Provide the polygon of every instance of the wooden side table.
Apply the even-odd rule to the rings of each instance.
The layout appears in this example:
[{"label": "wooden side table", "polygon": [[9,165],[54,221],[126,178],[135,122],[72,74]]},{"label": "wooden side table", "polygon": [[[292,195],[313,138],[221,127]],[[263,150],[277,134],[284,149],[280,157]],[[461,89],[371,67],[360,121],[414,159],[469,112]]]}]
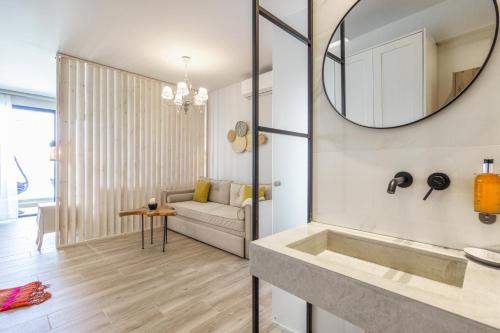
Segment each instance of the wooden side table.
[{"label": "wooden side table", "polygon": [[122,217],[137,215],[141,215],[141,223],[142,245],[142,249],[144,249],[144,216],[150,217],[151,225],[151,244],[153,244],[153,218],[156,216],[164,217],[163,230],[163,252],[165,252],[165,244],[167,241],[167,220],[168,216],[172,216],[176,215],[175,210],[166,206],[161,206],[155,210],[151,210],[146,207],[142,207],[137,209],[125,210],[119,212],[119,216]]}]

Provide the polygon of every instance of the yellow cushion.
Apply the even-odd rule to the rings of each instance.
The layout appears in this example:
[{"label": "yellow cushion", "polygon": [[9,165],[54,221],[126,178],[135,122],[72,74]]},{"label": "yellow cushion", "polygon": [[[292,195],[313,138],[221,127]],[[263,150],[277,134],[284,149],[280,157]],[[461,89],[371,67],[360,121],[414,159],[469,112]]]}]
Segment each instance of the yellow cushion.
[{"label": "yellow cushion", "polygon": [[[244,185],[242,195],[242,201],[246,200],[247,199],[252,198],[252,186],[246,185]],[[261,200],[265,199],[265,187],[263,186],[259,186],[259,190],[258,197],[259,195],[259,200]]]},{"label": "yellow cushion", "polygon": [[198,180],[195,186],[195,189],[193,197],[193,201],[196,201],[202,203],[206,203],[208,200],[208,196],[211,184],[209,181],[202,180]]}]

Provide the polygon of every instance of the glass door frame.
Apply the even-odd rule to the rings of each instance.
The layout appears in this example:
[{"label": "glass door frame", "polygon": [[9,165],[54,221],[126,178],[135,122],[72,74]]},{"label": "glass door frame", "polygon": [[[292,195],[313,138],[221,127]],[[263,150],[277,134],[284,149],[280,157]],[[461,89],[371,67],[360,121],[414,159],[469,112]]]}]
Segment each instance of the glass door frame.
[{"label": "glass door frame", "polygon": [[[306,138],[308,141],[308,169],[307,173],[308,177],[307,194],[307,223],[311,222],[312,216],[313,146],[313,89],[312,85],[313,79],[313,0],[307,0],[308,31],[307,37],[302,34],[264,8],[260,6],[259,0],[252,0],[253,9],[252,18],[252,126],[252,147],[254,147],[252,154],[252,189],[258,189],[259,185],[259,155],[258,134],[261,132]],[[259,38],[260,18],[261,16],[284,31],[297,39],[308,47],[308,75],[307,81],[308,128],[307,133],[296,132],[270,127],[260,126],[259,119],[259,72],[260,67],[259,50]],[[257,276],[252,276],[252,332],[259,333],[259,280]],[[259,239],[259,204],[258,191],[252,190],[252,240]],[[307,302],[306,311],[306,332],[312,332],[312,305]]]}]

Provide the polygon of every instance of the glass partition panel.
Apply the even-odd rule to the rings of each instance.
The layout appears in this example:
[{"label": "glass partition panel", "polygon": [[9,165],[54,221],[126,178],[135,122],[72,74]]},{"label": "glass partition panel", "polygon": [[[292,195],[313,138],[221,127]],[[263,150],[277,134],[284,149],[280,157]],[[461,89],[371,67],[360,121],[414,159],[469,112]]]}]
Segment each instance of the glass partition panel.
[{"label": "glass partition panel", "polygon": [[303,35],[307,37],[307,12],[308,0],[260,0],[260,6],[285,23]]},{"label": "glass partition panel", "polygon": [[[275,0],[260,0],[261,14],[258,20],[259,30],[259,114],[258,155],[259,185],[264,187],[265,193],[259,202],[258,237],[264,237],[303,225],[308,222],[309,196],[309,136],[310,90],[309,62],[312,49],[307,41],[308,29],[308,0],[279,1]],[[267,303],[271,297],[273,321],[294,331],[311,330],[308,325],[310,316],[306,302],[295,297],[273,286],[270,295],[266,293],[261,299]],[[259,332],[258,314],[258,296],[255,292],[258,287],[258,280],[254,277],[253,294],[254,301],[253,332]],[[267,283],[262,284],[267,287]]]},{"label": "glass partition panel", "polygon": [[[260,184],[265,187],[265,200],[259,201],[259,238],[264,237],[306,224],[308,219],[308,142],[307,138],[286,135],[266,133],[260,133],[261,143],[259,147],[259,172]],[[306,312],[306,302],[280,289],[273,286],[271,294],[272,316],[276,322],[287,326],[298,332],[305,326]]]},{"label": "glass partition panel", "polygon": [[261,73],[260,80],[260,93],[261,99],[271,98],[272,118],[263,110],[259,110],[259,122],[261,126],[301,133],[307,133],[308,127],[308,78],[307,74],[308,64],[308,46],[265,19],[260,17],[260,69]]},{"label": "glass partition panel", "polygon": [[307,138],[277,134],[259,133],[259,172],[260,184],[265,187],[265,200],[259,201],[259,237],[263,237],[302,225],[307,224],[308,206],[307,208],[308,197],[307,193],[308,189],[307,177],[308,169],[308,142]]}]

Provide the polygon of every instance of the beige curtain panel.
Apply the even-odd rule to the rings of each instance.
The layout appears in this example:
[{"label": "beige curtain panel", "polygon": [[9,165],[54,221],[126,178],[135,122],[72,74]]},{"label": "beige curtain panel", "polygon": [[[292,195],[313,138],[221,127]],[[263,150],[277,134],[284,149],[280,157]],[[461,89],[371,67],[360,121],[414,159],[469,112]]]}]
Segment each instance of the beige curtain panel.
[{"label": "beige curtain panel", "polygon": [[155,196],[159,202],[161,190],[193,186],[195,180],[206,173],[205,138],[205,112],[191,110],[187,113],[179,112],[160,97],[165,83],[108,67],[65,56],[58,55],[58,66],[57,146],[58,150],[57,209],[56,218],[58,247],[89,240],[138,231],[140,227],[140,221],[138,217],[118,218],[118,212],[123,209],[139,207],[147,203],[148,198]]}]

